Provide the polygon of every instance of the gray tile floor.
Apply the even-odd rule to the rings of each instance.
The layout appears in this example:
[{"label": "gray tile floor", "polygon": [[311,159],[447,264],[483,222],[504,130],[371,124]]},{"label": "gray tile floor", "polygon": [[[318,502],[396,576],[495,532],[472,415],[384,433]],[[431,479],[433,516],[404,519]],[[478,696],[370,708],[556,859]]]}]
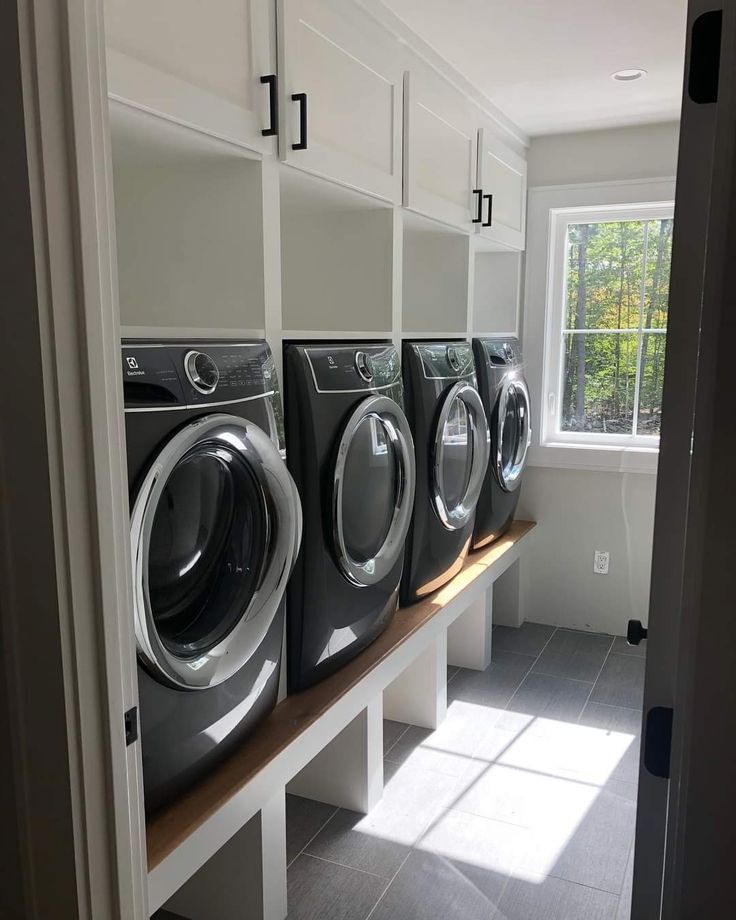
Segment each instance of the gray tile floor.
[{"label": "gray tile floor", "polygon": [[435,733],[388,721],[384,728],[385,796],[367,817],[289,795],[287,805],[289,920],[628,920],[629,912],[644,664],[643,652],[616,638],[527,623],[519,629],[494,628],[492,665],[484,672],[448,668],[448,718]]}]

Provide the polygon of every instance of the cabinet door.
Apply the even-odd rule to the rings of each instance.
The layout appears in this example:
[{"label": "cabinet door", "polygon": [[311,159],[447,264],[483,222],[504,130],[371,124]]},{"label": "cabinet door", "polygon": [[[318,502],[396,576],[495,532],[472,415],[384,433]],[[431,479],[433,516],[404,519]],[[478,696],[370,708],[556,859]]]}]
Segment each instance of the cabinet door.
[{"label": "cabinet door", "polygon": [[[527,187],[527,164],[525,159],[504,145],[487,129],[481,128],[479,135],[478,185],[484,193],[483,222],[477,226],[482,235],[507,247],[523,250],[525,246],[526,197]],[[490,226],[486,226],[489,222],[489,206],[490,208]]]},{"label": "cabinet door", "polygon": [[470,230],[477,207],[475,194],[477,127],[466,99],[438,75],[417,61],[405,75],[404,92],[404,206],[465,230]]},{"label": "cabinet door", "polygon": [[275,150],[275,136],[262,136],[262,130],[270,127],[269,85],[261,83],[260,77],[275,73],[275,10],[269,0],[168,0],[105,0],[108,88],[111,97],[259,151]]},{"label": "cabinet door", "polygon": [[[279,71],[283,75],[282,128],[280,139],[280,157],[291,165],[398,203],[401,197],[400,129],[402,77],[398,42],[355,4],[337,0],[281,0],[278,13],[279,33]],[[291,97],[296,94],[305,94],[296,100]]]}]

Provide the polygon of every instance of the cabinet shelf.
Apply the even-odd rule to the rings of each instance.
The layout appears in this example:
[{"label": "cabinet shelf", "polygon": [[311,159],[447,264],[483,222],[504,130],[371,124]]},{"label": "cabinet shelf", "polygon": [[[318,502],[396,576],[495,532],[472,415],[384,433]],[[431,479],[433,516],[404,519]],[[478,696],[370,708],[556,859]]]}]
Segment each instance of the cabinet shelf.
[{"label": "cabinet shelf", "polygon": [[501,252],[475,251],[474,256],[474,275],[472,317],[472,329],[474,334],[518,334],[519,301],[521,286],[522,258],[519,252]]},{"label": "cabinet shelf", "polygon": [[215,336],[219,330],[265,328],[261,163],[229,145],[126,106],[111,104],[110,108],[121,324],[128,326],[167,329],[207,327]]},{"label": "cabinet shelf", "polygon": [[283,167],[280,190],[281,238],[282,328],[308,330],[325,335],[339,329],[351,335],[358,333],[375,336],[390,336],[392,329],[393,256],[393,207],[371,197],[344,189],[332,183]]},{"label": "cabinet shelf", "polygon": [[405,330],[411,330],[413,335],[425,336],[466,335],[468,328],[468,276],[470,239],[468,235],[421,216],[403,212],[402,328],[402,336],[407,337]]}]

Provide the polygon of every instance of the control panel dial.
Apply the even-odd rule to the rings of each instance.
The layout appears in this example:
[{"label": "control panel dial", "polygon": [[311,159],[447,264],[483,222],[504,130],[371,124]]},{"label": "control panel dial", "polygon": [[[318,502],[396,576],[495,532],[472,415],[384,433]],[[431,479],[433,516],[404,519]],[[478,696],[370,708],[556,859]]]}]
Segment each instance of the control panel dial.
[{"label": "control panel dial", "polygon": [[186,354],[184,361],[184,368],[188,380],[197,391],[205,395],[211,394],[216,388],[219,381],[219,370],[214,360],[204,352],[191,351]]},{"label": "control panel dial", "polygon": [[374,373],[373,364],[370,355],[362,351],[358,351],[355,356],[355,367],[362,379],[370,383],[374,377]]}]

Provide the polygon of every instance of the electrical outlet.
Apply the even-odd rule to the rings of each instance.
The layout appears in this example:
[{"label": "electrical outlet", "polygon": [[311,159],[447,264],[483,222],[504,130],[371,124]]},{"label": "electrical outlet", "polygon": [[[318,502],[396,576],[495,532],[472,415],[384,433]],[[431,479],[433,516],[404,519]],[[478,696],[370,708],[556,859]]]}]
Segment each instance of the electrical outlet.
[{"label": "electrical outlet", "polygon": [[593,571],[594,573],[604,575],[609,573],[609,567],[610,553],[607,551],[594,550],[594,558]]}]

